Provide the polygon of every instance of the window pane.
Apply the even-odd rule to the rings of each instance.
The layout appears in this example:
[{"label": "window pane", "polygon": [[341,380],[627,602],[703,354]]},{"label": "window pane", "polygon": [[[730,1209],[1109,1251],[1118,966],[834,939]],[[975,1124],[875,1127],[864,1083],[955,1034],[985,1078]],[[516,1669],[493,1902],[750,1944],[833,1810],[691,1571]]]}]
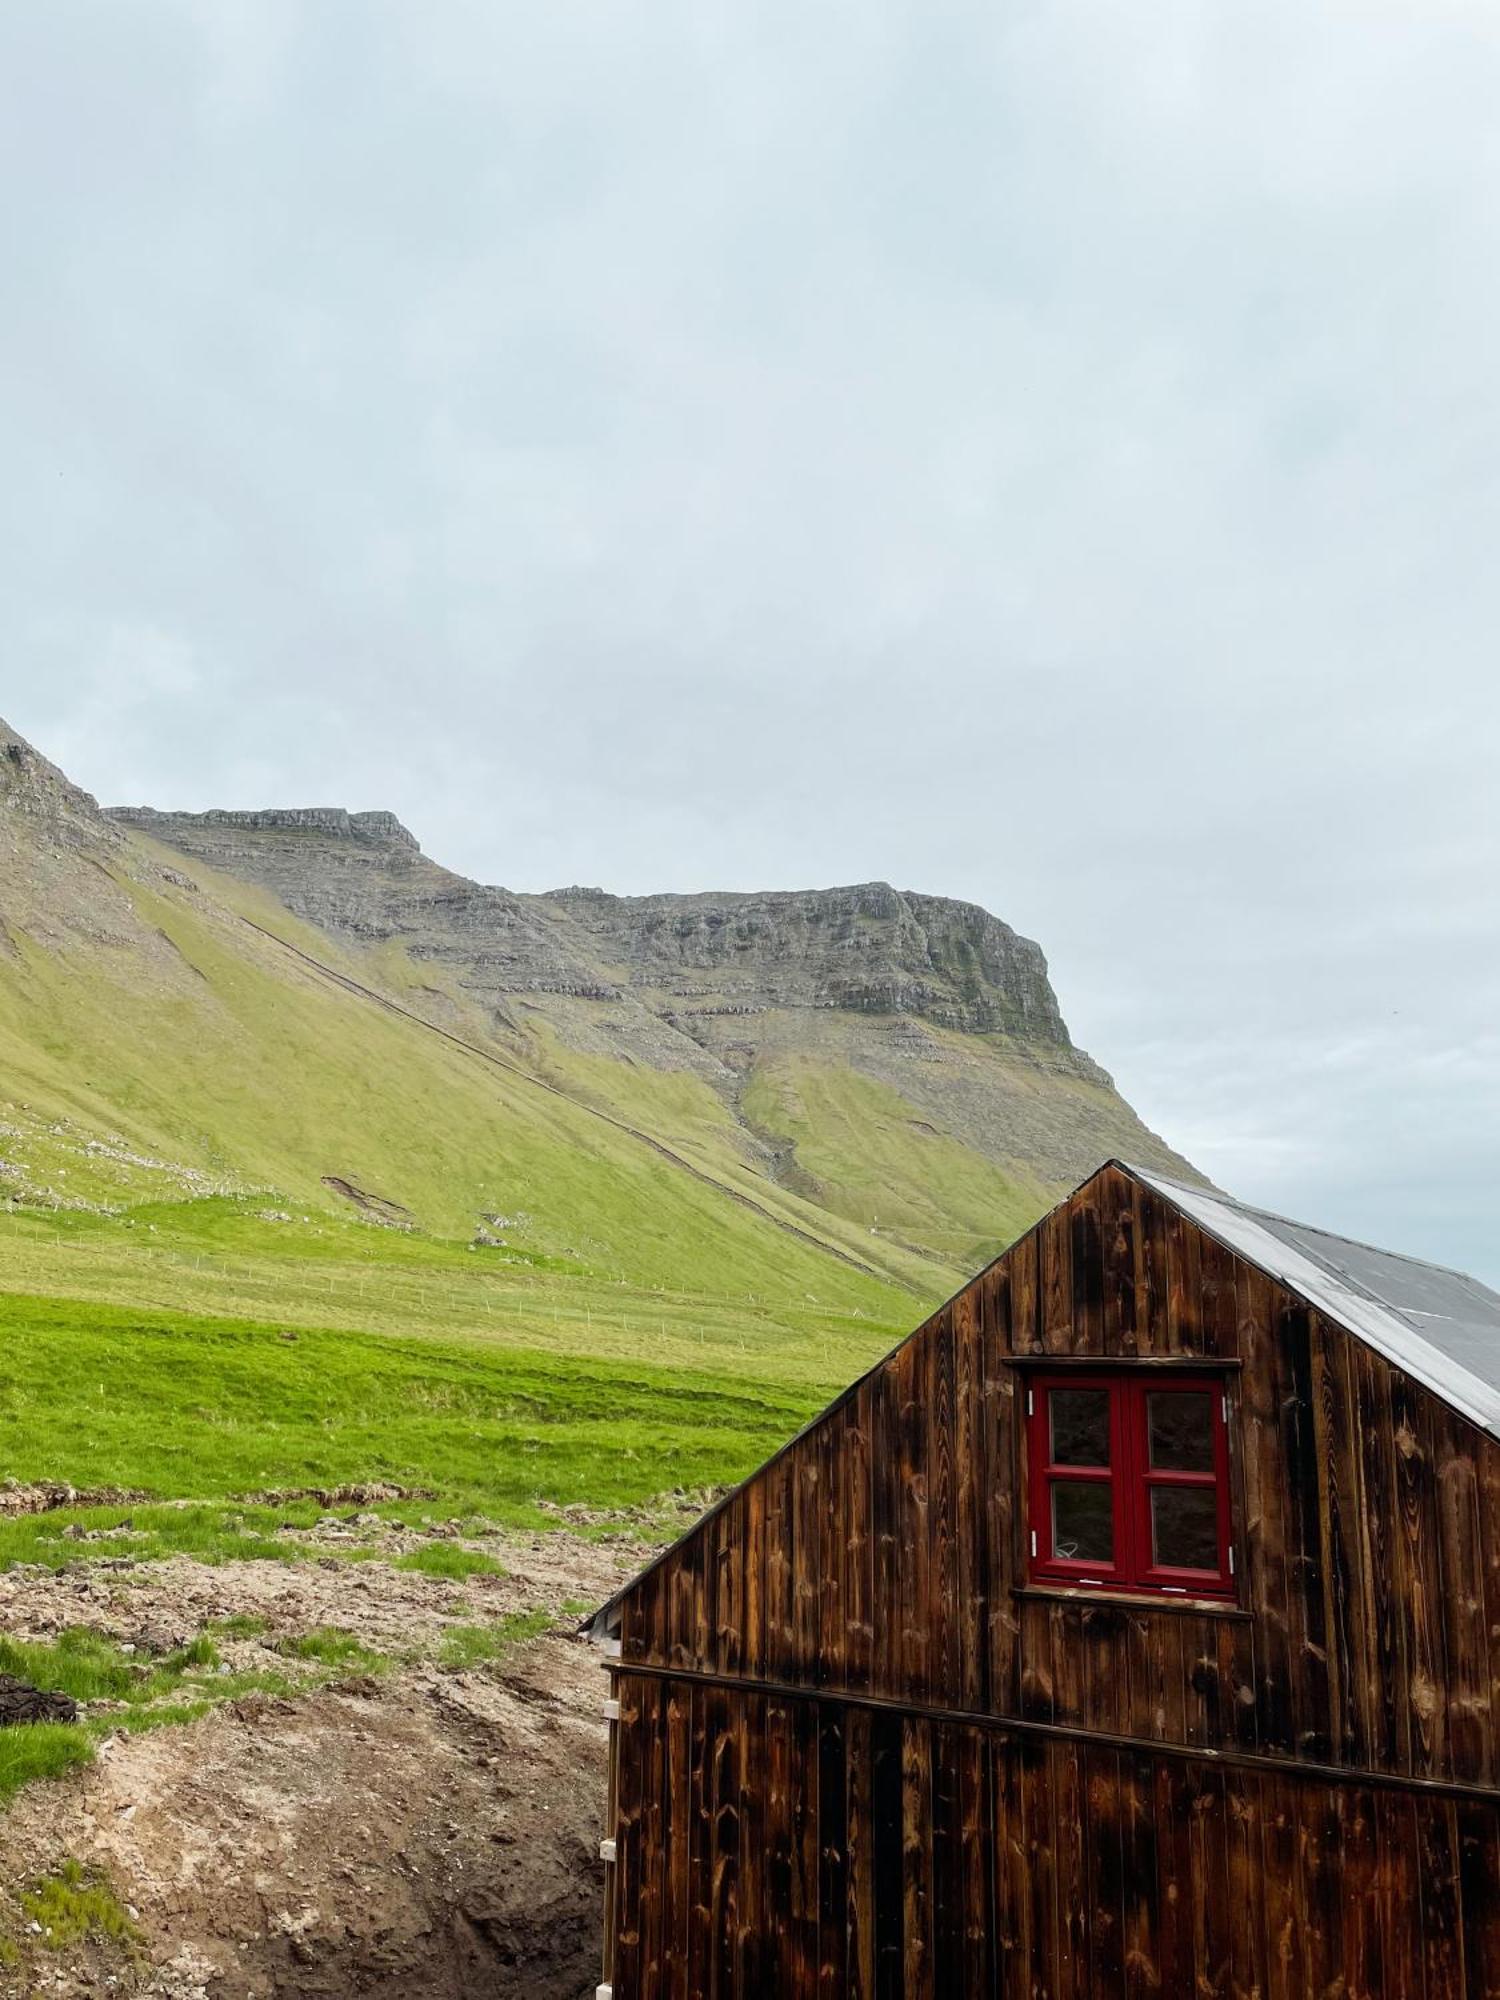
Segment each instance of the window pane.
[{"label": "window pane", "polygon": [[1152,1392],[1147,1397],[1150,1458],[1151,1466],[1160,1470],[1210,1471],[1214,1469],[1212,1402],[1209,1392]]},{"label": "window pane", "polygon": [[1217,1495],[1212,1489],[1179,1487],[1156,1487],[1151,1494],[1154,1555],[1155,1566],[1204,1570],[1217,1573],[1219,1569],[1218,1518]]},{"label": "window pane", "polygon": [[1110,1564],[1113,1559],[1112,1487],[1106,1483],[1060,1481],[1053,1483],[1053,1552],[1057,1558]]},{"label": "window pane", "polygon": [[1106,1467],[1110,1462],[1110,1400],[1108,1390],[1099,1388],[1082,1389],[1053,1389],[1048,1392],[1051,1430],[1051,1463]]}]

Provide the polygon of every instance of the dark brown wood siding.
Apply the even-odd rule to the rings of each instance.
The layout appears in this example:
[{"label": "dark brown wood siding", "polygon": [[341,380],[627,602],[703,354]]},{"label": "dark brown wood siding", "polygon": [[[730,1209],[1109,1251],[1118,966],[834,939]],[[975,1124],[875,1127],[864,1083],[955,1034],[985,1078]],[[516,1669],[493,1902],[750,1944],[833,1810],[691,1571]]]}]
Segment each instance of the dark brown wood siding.
[{"label": "dark brown wood siding", "polygon": [[[627,1661],[758,1677],[1181,1743],[1487,1785],[1500,1777],[1500,1446],[1345,1331],[1212,1240],[1121,1171],[1108,1168],[986,1271],[624,1600],[621,1639]],[[1200,1357],[1229,1362],[1235,1522],[1244,1615],[1024,1593],[1022,1427],[1027,1357]]]},{"label": "dark brown wood siding", "polygon": [[[615,2000],[746,2000],[763,1995],[852,2000],[1057,2000],[1157,1994],[1406,2000],[1484,2000],[1500,1991],[1496,1806],[1386,1787],[1208,1764],[1194,1759],[1065,1739],[1023,1739],[989,1727],[820,1699],[621,1675],[622,1755],[638,1776],[619,1826],[619,1882],[630,1885],[611,1972]],[[656,1829],[686,1823],[686,1837],[663,1842]]]},{"label": "dark brown wood siding", "polygon": [[[1500,1446],[1363,1343],[1213,1240],[1155,1192],[1110,1167],[1006,1253],[627,1593],[621,1603],[619,1858],[613,1884],[615,2000],[641,1995],[1095,1995],[1500,1996],[1496,1789],[1500,1782]],[[1193,1359],[1222,1368],[1229,1414],[1240,1604],[1230,1610],[1029,1590],[1024,1569],[1026,1364]]]}]

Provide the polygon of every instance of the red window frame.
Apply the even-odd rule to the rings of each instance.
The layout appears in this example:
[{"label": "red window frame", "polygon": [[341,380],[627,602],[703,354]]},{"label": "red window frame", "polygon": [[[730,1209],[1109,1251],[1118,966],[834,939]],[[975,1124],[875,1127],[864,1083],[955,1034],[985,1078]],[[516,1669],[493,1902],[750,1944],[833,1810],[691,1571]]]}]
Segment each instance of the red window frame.
[{"label": "red window frame", "polygon": [[[1195,1373],[1080,1371],[1037,1373],[1029,1383],[1027,1425],[1030,1516],[1028,1525],[1029,1575],[1036,1582],[1170,1595],[1232,1599],[1236,1596],[1227,1418],[1227,1392],[1222,1377]],[[1162,1487],[1214,1492],[1218,1565],[1212,1570],[1155,1564],[1151,1493]],[[1211,1412],[1212,1469],[1184,1470],[1153,1467],[1150,1462],[1148,1397],[1163,1394],[1206,1394]],[[1054,1547],[1053,1489],[1062,1482],[1109,1487],[1114,1558],[1107,1564],[1058,1555]],[[1108,1394],[1110,1457],[1106,1467],[1052,1462],[1051,1397],[1056,1391],[1101,1390]]]}]

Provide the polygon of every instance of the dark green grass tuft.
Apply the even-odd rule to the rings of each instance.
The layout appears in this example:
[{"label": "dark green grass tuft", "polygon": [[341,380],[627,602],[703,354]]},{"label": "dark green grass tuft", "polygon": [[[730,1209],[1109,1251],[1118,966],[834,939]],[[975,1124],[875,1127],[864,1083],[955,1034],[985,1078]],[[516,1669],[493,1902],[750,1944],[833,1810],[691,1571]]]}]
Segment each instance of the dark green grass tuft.
[{"label": "dark green grass tuft", "polygon": [[92,1762],[95,1750],[87,1730],[77,1725],[51,1723],[0,1729],[0,1805],[6,1805],[23,1786],[39,1781],[59,1778]]},{"label": "dark green grass tuft", "polygon": [[39,1926],[41,1941],[46,1948],[59,1951],[87,1940],[109,1940],[118,1943],[135,1943],[140,1933],[101,1872],[71,1859],[22,1895],[22,1908],[27,1919]]},{"label": "dark green grass tuft", "polygon": [[502,1565],[487,1555],[466,1550],[449,1543],[435,1543],[399,1558],[394,1566],[400,1570],[413,1571],[440,1578],[461,1580],[478,1575],[501,1576],[506,1574]]},{"label": "dark green grass tuft", "polygon": [[502,1658],[517,1646],[552,1628],[554,1622],[550,1614],[544,1611],[511,1614],[493,1623],[460,1625],[450,1628],[445,1635],[439,1657],[440,1664],[451,1669],[465,1669],[492,1663]]},{"label": "dark green grass tuft", "polygon": [[366,1672],[376,1672],[388,1664],[382,1654],[363,1645],[352,1633],[337,1627],[321,1627],[306,1633],[282,1640],[276,1649],[288,1658],[340,1669],[356,1669]]}]

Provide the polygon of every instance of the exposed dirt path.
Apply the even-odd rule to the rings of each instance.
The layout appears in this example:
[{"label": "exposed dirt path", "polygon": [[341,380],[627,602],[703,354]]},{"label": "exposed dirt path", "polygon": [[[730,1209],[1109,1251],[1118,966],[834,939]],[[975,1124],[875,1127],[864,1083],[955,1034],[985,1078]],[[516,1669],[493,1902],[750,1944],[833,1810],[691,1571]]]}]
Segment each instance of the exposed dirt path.
[{"label": "exposed dirt path", "polygon": [[[138,1948],[96,1941],[54,1951],[32,1937],[25,1969],[0,1973],[4,1999],[120,1993],[174,2000],[353,2000],[580,1999],[597,1983],[605,1684],[595,1655],[578,1641],[552,1632],[477,1670],[411,1664],[374,1677],[349,1677],[289,1699],[253,1693],[190,1725],[113,1738],[88,1772],[25,1792],[0,1821],[0,1884],[22,1887],[71,1858],[103,1871],[140,1928]],[[87,1565],[61,1576],[17,1571],[0,1577],[0,1627],[38,1637],[87,1623],[121,1636],[195,1631],[212,1618],[265,1619],[265,1632],[222,1643],[236,1670],[307,1630],[335,1625],[384,1650],[430,1650],[454,1624],[606,1596],[644,1553],[637,1544],[592,1544],[562,1534],[487,1540],[510,1573],[455,1582],[391,1569],[385,1562]]]}]

